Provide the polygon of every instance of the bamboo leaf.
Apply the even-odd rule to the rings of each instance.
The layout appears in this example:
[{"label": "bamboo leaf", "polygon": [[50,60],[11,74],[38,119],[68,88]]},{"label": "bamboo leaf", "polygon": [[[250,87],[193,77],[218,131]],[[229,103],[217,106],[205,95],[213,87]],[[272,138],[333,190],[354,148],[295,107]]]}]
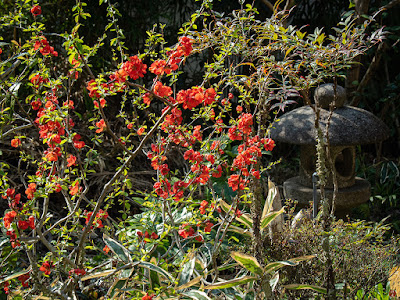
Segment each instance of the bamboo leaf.
[{"label": "bamboo leaf", "polygon": [[295,266],[299,264],[297,263],[315,258],[315,255],[311,255],[309,256],[304,256],[291,259],[284,261],[280,261],[269,263],[265,268],[265,273],[270,273],[276,271],[281,268],[285,266]]},{"label": "bamboo leaf", "polygon": [[326,294],[327,294],[327,290],[325,288],[318,286],[309,285],[303,284],[291,284],[289,285],[284,285],[283,287],[288,289],[297,290],[310,289],[315,291],[319,293]]},{"label": "bamboo leaf", "polygon": [[257,277],[251,276],[243,276],[245,277],[238,278],[231,280],[226,281],[213,284],[206,286],[204,286],[204,289],[221,289],[228,288],[239,285],[244,284],[248,282],[253,281],[257,279]]},{"label": "bamboo leaf", "polygon": [[1,284],[8,281],[16,278],[22,275],[26,274],[30,272],[30,269],[26,270],[24,270],[10,275],[0,280],[0,284]]},{"label": "bamboo leaf", "polygon": [[195,264],[196,259],[194,257],[187,262],[185,263],[181,272],[180,275],[178,286],[184,285],[185,284],[189,282],[194,270]]},{"label": "bamboo leaf", "polygon": [[213,300],[207,296],[207,294],[201,291],[195,290],[190,290],[192,291],[182,293],[182,295],[184,295],[193,299],[198,300]]},{"label": "bamboo leaf", "polygon": [[84,281],[96,278],[107,276],[117,271],[114,269],[110,269],[112,270],[107,270],[91,274],[85,276],[81,278],[81,281]]},{"label": "bamboo leaf", "polygon": [[118,256],[120,259],[126,263],[128,263],[132,260],[128,250],[122,245],[118,242],[113,239],[106,234],[104,232],[103,237],[103,239],[106,244],[111,250],[114,254]]},{"label": "bamboo leaf", "polygon": [[261,230],[265,228],[277,217],[283,213],[284,213],[285,209],[283,206],[282,209],[278,211],[274,211],[267,214],[262,218],[260,227],[261,229]]},{"label": "bamboo leaf", "polygon": [[232,225],[230,225],[228,229],[230,231],[245,235],[246,235],[250,237],[252,236],[251,232],[247,229],[245,229]]},{"label": "bamboo leaf", "polygon": [[172,282],[174,281],[174,279],[172,275],[163,269],[157,266],[152,264],[153,263],[145,262],[143,261],[138,264],[138,266],[146,268],[153,271],[157,272],[162,275],[168,279]]},{"label": "bamboo leaf", "polygon": [[262,217],[262,219],[269,213],[270,213],[272,208],[273,202],[275,198],[278,194],[278,190],[274,183],[271,181],[268,182],[269,189],[267,198],[265,202],[263,211],[261,219]]},{"label": "bamboo leaf", "polygon": [[182,290],[190,287],[199,283],[202,277],[203,276],[199,276],[195,278],[184,284],[177,287],[176,289],[178,290]]},{"label": "bamboo leaf", "polygon": [[[153,290],[156,288],[161,286],[160,281],[160,279],[157,272],[152,270],[150,270],[150,278],[151,286]],[[157,265],[157,261],[155,257],[152,257],[150,261],[153,265]]]},{"label": "bamboo leaf", "polygon": [[264,271],[260,265],[255,257],[241,253],[234,251],[231,252],[231,257],[236,261],[242,266],[248,270],[255,274],[262,275],[264,274]]},{"label": "bamboo leaf", "polygon": [[119,294],[117,293],[122,290],[125,286],[128,281],[128,279],[126,278],[122,279],[119,279],[115,280],[111,287],[109,289],[107,293],[107,299],[112,299]]}]

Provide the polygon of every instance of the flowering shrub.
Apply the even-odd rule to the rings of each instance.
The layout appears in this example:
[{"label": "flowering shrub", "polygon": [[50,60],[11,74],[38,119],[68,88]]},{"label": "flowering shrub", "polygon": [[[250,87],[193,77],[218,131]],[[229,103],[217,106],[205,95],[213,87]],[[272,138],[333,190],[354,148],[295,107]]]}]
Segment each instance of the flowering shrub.
[{"label": "flowering shrub", "polygon": [[[17,47],[3,47],[9,58],[1,67],[3,72],[17,61],[22,65],[15,74],[4,76],[3,88],[17,106],[3,100],[1,115],[11,114],[14,118],[2,120],[3,140],[16,150],[26,172],[19,171],[16,181],[3,163],[0,193],[9,206],[3,217],[2,228],[12,248],[11,253],[17,253],[28,262],[28,266],[20,265],[18,272],[0,277],[0,282],[8,294],[12,291],[61,299],[77,298],[77,291],[87,295],[96,288],[110,298],[124,294],[133,299],[150,299],[172,295],[210,299],[199,283],[207,285],[211,275],[213,284],[220,279],[217,259],[230,240],[228,232],[237,221],[251,224],[252,251],[261,265],[265,265],[260,232],[261,215],[260,206],[268,192],[261,187],[270,164],[265,157],[275,148],[275,142],[268,137],[270,110],[283,108],[299,98],[301,90],[306,104],[309,89],[345,66],[368,47],[357,41],[364,39],[364,31],[354,29],[351,36],[346,23],[338,37],[325,42],[323,33],[308,35],[295,28],[282,28],[279,20],[273,18],[264,23],[254,22],[255,10],[250,6],[238,12],[243,17],[219,20],[227,26],[198,31],[195,22],[206,21],[211,11],[211,3],[206,0],[191,21],[183,26],[177,43],[156,53],[149,49],[165,43],[162,35],[150,36],[148,50],[132,56],[121,45],[113,58],[120,61],[118,67],[97,73],[90,63],[103,42],[91,46],[84,43],[80,20],[91,16],[83,10],[86,4],[78,1],[74,9],[76,25],[65,34],[53,34],[63,41],[62,45],[55,42],[40,19],[47,10],[29,0],[16,6],[28,29],[22,31],[24,44]],[[192,87],[180,87],[176,81],[193,54],[212,50],[216,54],[212,63],[206,63],[203,83]],[[144,152],[152,168],[155,181],[151,192],[136,191],[129,173],[133,162]],[[102,150],[111,143],[119,164],[114,168],[107,166],[106,182],[101,185],[91,183],[92,174],[101,172],[106,155]],[[113,207],[118,200],[128,207],[124,200],[132,197],[142,206],[142,213],[131,217],[113,215]],[[177,153],[187,168],[177,168],[168,160],[171,152]],[[251,39],[240,29],[244,26],[259,35],[260,39]],[[286,52],[284,60],[268,59],[278,49]],[[4,15],[1,27],[12,26],[17,20]],[[225,69],[224,62],[236,55],[241,61]],[[251,75],[241,75],[239,69],[246,64],[252,68]],[[115,98],[120,99],[117,116],[111,111]],[[222,198],[230,202],[227,210],[220,210]],[[77,108],[89,102],[85,115]],[[56,212],[51,209],[52,201],[58,201]],[[110,11],[116,16],[115,7],[109,2]],[[9,273],[7,262],[0,265]],[[244,284],[246,280],[238,280],[233,285]],[[111,277],[115,281],[103,289]],[[114,42],[120,43],[122,37],[118,35]],[[107,24],[104,35],[109,34]]]}]

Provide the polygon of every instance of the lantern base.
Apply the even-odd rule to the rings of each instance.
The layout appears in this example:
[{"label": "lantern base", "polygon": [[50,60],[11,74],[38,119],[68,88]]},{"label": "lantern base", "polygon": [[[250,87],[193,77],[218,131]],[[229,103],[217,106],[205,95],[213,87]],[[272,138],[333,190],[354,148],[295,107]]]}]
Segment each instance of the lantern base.
[{"label": "lantern base", "polygon": [[[350,213],[352,208],[353,208],[368,201],[370,197],[370,184],[367,180],[357,177],[355,179],[355,184],[349,187],[343,188],[339,188],[335,204],[335,215],[339,217],[343,217]],[[309,187],[305,186],[300,183],[300,177],[298,176],[289,179],[283,183],[283,188],[285,199],[292,199],[297,200],[300,207],[308,207],[312,206],[313,196],[313,189]],[[332,199],[333,195],[333,189],[325,188],[325,194],[328,199]],[[317,196],[320,206],[320,190],[317,188]]]}]

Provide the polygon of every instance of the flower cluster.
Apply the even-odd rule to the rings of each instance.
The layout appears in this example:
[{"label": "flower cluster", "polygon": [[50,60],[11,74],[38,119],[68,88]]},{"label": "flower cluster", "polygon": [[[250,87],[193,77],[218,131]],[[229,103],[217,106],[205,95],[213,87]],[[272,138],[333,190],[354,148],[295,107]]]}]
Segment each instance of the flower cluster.
[{"label": "flower cluster", "polygon": [[43,262],[39,270],[43,272],[44,274],[48,276],[49,274],[50,276],[51,270],[54,266],[53,262],[49,261],[44,261],[46,262]]},{"label": "flower cluster", "polygon": [[143,235],[143,232],[141,231],[137,231],[137,235],[140,241],[143,241],[145,243],[150,240],[150,239],[155,240],[159,238],[158,234],[156,232],[152,232],[150,235],[147,229]]},{"label": "flower cluster", "polygon": [[39,49],[40,53],[44,56],[51,55],[56,57],[58,56],[58,52],[56,51],[54,51],[54,47],[50,46],[47,40],[44,36],[41,36],[39,40],[35,41],[34,48],[35,51]]},{"label": "flower cluster", "polygon": [[[104,211],[101,208],[98,213],[97,213],[93,222],[95,225],[96,223],[96,228],[103,228],[104,226],[102,221],[106,220],[108,217],[108,212]],[[93,212],[89,211],[90,212],[85,211],[86,219],[85,225],[89,224],[89,221],[93,214]],[[93,227],[94,226],[91,226],[91,230]]]}]

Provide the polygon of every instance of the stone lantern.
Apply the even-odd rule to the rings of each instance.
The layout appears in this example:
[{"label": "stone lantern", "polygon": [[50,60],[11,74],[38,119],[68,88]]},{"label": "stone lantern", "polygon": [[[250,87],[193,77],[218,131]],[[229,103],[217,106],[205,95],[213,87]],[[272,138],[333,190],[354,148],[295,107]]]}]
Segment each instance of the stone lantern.
[{"label": "stone lantern", "polygon": [[[330,150],[332,155],[337,176],[338,188],[338,193],[335,204],[336,213],[339,217],[349,212],[352,208],[368,201],[370,194],[370,185],[368,181],[355,176],[355,146],[379,142],[387,138],[389,134],[388,127],[379,119],[369,112],[359,108],[344,105],[346,98],[345,88],[336,85],[336,104],[329,125],[329,132]],[[312,176],[316,169],[316,131],[314,125],[315,114],[311,106],[304,106],[284,114],[273,127],[270,132],[272,138],[277,141],[287,143],[300,145],[300,170],[299,175],[284,182],[283,187],[285,197],[297,200],[300,206],[307,206],[313,199],[313,189]],[[323,84],[316,89],[314,97],[316,103],[321,107],[319,124],[324,134],[330,113],[329,108],[335,97],[333,84]],[[333,198],[333,181],[331,175],[325,188],[326,197]]]}]

